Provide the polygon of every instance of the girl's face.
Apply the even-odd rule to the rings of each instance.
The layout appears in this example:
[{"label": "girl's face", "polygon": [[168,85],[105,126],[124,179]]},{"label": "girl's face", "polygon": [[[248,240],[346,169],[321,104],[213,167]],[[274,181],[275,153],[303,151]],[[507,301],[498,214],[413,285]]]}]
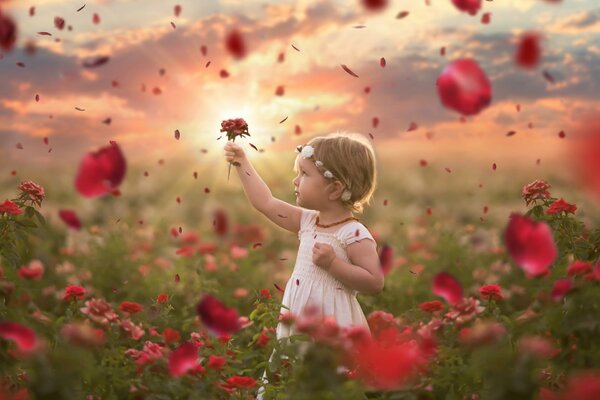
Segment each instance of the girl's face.
[{"label": "girl's face", "polygon": [[303,159],[299,154],[297,161],[297,175],[293,182],[296,194],[296,202],[299,206],[310,209],[318,209],[318,206],[326,201],[328,197],[326,191],[329,182],[327,180],[319,171],[311,159]]}]

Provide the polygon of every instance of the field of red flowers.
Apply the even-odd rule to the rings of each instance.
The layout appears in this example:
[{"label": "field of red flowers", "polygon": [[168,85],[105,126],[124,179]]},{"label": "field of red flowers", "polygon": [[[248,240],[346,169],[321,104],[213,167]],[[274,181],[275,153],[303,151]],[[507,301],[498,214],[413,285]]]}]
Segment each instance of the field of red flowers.
[{"label": "field of red flowers", "polygon": [[[184,214],[210,222],[197,229],[162,218],[139,219],[142,199],[121,195],[112,187],[102,178],[83,162],[73,189],[52,186],[46,178],[36,182],[14,178],[2,184],[9,196],[0,205],[0,253],[2,257],[0,317],[1,398],[79,399],[166,398],[254,399],[266,369],[265,398],[290,399],[595,399],[600,397],[600,262],[600,233],[598,218],[570,200],[568,182],[535,179],[516,185],[510,172],[480,214],[473,216],[443,184],[431,184],[431,191],[447,190],[434,204],[397,176],[381,183],[381,197],[388,197],[364,216],[376,239],[386,283],[381,295],[359,297],[373,334],[371,338],[359,329],[340,329],[332,319],[309,312],[303,316],[280,313],[282,292],[295,258],[296,238],[285,237],[247,208],[240,189],[229,188],[212,206],[202,205],[211,214],[199,216],[196,204],[187,204]],[[96,195],[93,209],[79,212],[58,207],[64,190]],[[296,325],[301,334],[277,342],[274,331],[278,322]],[[430,204],[413,218],[392,204]],[[102,151],[118,160],[119,148],[115,142]],[[158,191],[147,196],[159,205],[162,201]],[[307,350],[300,354],[298,342],[306,342]],[[494,212],[503,205],[512,212]]]}]

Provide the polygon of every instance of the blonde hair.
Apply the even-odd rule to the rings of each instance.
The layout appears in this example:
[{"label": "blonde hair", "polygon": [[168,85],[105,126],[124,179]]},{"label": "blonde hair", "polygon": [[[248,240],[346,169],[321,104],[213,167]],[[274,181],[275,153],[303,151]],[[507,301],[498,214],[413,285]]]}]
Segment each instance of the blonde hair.
[{"label": "blonde hair", "polygon": [[[322,174],[327,170],[331,172],[336,180],[340,181],[351,193],[350,198],[346,201],[340,200],[351,212],[362,213],[365,204],[370,204],[377,185],[377,173],[374,150],[370,142],[361,133],[335,132],[323,137],[312,138],[307,144],[314,148],[314,159],[319,160],[324,164],[321,166],[315,165]],[[293,170],[297,170],[297,159]]]}]

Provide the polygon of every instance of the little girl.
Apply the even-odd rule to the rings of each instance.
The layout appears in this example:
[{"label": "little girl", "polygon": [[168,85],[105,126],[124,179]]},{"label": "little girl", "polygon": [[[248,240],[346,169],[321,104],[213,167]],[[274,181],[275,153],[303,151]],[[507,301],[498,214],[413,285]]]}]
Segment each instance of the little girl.
[{"label": "little girl", "polygon": [[[356,298],[357,293],[376,295],[383,290],[384,280],[374,239],[366,227],[353,216],[353,212],[362,213],[364,204],[370,201],[376,186],[376,170],[374,152],[370,144],[362,135],[335,133],[326,136],[313,138],[305,145],[298,146],[294,169],[298,176],[293,180],[297,206],[285,202],[275,197],[247,159],[243,149],[233,142],[228,142],[224,147],[226,159],[235,165],[247,197],[253,206],[276,224],[298,235],[300,241],[297,259],[291,276],[286,285],[282,302],[293,315],[300,315],[306,306],[313,305],[323,316],[334,316],[339,327],[358,325],[369,329],[365,316]],[[295,334],[293,327],[280,322],[276,330],[277,339]],[[262,399],[262,387],[257,398]],[[281,313],[287,312],[282,306]]]}]

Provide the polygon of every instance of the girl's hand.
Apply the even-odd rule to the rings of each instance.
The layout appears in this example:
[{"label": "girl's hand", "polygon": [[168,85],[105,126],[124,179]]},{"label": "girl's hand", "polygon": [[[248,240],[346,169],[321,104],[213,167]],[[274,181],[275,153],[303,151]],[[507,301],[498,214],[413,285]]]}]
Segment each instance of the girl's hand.
[{"label": "girl's hand", "polygon": [[312,259],[314,264],[323,269],[328,270],[336,256],[332,246],[324,243],[316,243],[313,247],[313,255]]},{"label": "girl's hand", "polygon": [[246,159],[245,151],[238,145],[230,141],[225,144],[224,148],[226,160],[239,167],[242,161]]}]

